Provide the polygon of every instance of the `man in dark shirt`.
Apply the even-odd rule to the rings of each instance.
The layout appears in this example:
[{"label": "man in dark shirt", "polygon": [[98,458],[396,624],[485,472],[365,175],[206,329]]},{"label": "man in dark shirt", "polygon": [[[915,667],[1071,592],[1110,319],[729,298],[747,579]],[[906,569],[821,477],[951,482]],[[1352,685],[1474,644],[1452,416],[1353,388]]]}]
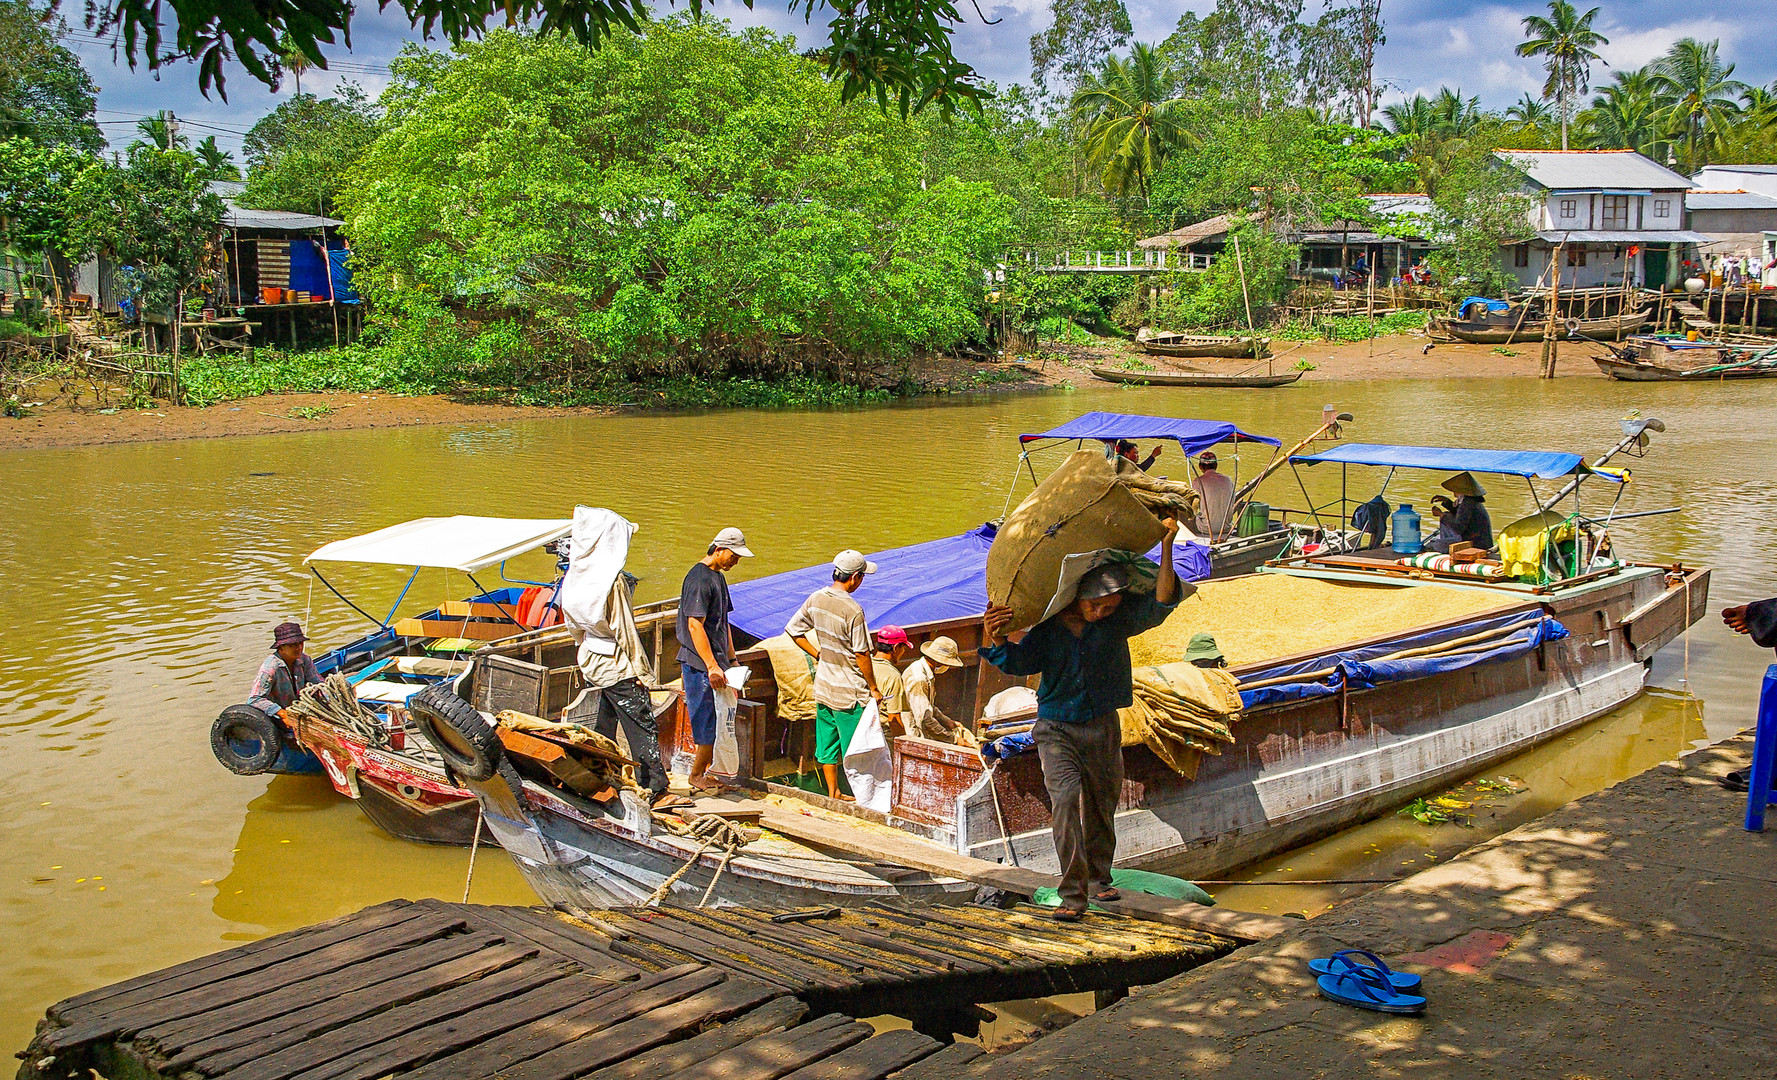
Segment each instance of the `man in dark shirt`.
[{"label": "man in dark shirt", "polygon": [[711,789],[704,776],[712,759],[716,725],[714,689],[728,686],[724,670],[733,663],[734,649],[728,615],[733,609],[725,574],[743,558],[752,555],[739,528],[724,528],[709,545],[706,557],[693,566],[684,578],[677,617],[678,652],[684,695],[695,747],[693,762],[688,781],[694,791]]},{"label": "man in dark shirt", "polygon": [[[1734,632],[1750,636],[1754,644],[1761,648],[1777,648],[1777,599],[1766,599],[1739,606],[1722,609],[1723,622]],[[1750,769],[1730,771],[1720,781],[1731,790],[1745,793],[1750,787]]]},{"label": "man in dark shirt", "polygon": [[1458,497],[1453,504],[1442,496],[1434,497],[1431,504],[1434,509],[1441,509],[1438,532],[1431,538],[1429,545],[1434,551],[1447,554],[1455,543],[1464,542],[1471,544],[1476,550],[1484,552],[1493,548],[1493,536],[1490,518],[1484,506],[1485,492],[1471,474],[1465,471],[1446,480],[1441,486]]},{"label": "man in dark shirt", "polygon": [[1181,597],[1181,585],[1173,570],[1173,543],[1179,523],[1168,518],[1159,574],[1153,597],[1128,591],[1129,568],[1118,563],[1097,567],[1081,579],[1075,600],[1058,614],[1036,626],[1015,643],[1004,637],[1013,613],[1007,606],[990,605],[984,620],[986,643],[978,655],[1010,676],[1040,675],[1037,719],[1032,731],[1052,808],[1052,833],[1063,879],[1056,919],[1079,920],[1090,899],[1109,902],[1120,898],[1109,879],[1115,851],[1115,815],[1123,778],[1122,736],[1118,710],[1133,704],[1133,678],[1127,639],[1163,623]]}]

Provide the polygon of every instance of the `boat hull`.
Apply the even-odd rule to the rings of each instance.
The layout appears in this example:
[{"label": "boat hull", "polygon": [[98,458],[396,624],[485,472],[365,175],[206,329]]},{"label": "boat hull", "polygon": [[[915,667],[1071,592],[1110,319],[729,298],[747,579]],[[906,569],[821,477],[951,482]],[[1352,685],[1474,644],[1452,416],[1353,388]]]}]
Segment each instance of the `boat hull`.
[{"label": "boat hull", "polygon": [[1144,340],[1139,343],[1144,351],[1152,355],[1186,358],[1264,359],[1270,355],[1269,338],[1258,339],[1256,347],[1251,338],[1231,338],[1227,339],[1184,340],[1177,342],[1169,342],[1162,340]]},{"label": "boat hull", "polygon": [[[1543,606],[1572,633],[1519,657],[1341,696],[1335,695],[1250,711],[1235,729],[1237,743],[1216,757],[1205,757],[1195,781],[1183,781],[1142,746],[1127,749],[1124,804],[1117,817],[1120,866],[1159,866],[1180,876],[1211,877],[1335,832],[1424,794],[1435,792],[1617,707],[1642,692],[1647,658],[1705,613],[1708,571],[1693,572],[1688,585],[1669,586],[1659,572],[1642,570]],[[1048,830],[1048,802],[1034,754],[1014,757],[958,795],[956,845],[963,854],[1053,872],[1057,866]]]},{"label": "boat hull", "polygon": [[[1477,344],[1504,344],[1539,341],[1545,337],[1546,328],[1543,321],[1526,321],[1521,325],[1503,326],[1457,320],[1451,320],[1443,327],[1449,334],[1461,341]],[[1558,330],[1557,338],[1565,338],[1570,334],[1592,339],[1616,341],[1639,332],[1649,319],[1647,312],[1637,312],[1632,315],[1564,324]]]},{"label": "boat hull", "polygon": [[1629,363],[1612,358],[1594,357],[1594,361],[1604,374],[1615,380],[1637,382],[1689,381],[1705,382],[1756,379],[1777,377],[1777,367],[1754,367],[1708,372],[1693,372],[1668,368],[1651,364]]},{"label": "boat hull", "polygon": [[1292,384],[1303,376],[1302,370],[1268,374],[1241,375],[1186,371],[1168,372],[1138,372],[1094,366],[1091,371],[1096,378],[1116,383],[1163,386],[1270,388]]}]

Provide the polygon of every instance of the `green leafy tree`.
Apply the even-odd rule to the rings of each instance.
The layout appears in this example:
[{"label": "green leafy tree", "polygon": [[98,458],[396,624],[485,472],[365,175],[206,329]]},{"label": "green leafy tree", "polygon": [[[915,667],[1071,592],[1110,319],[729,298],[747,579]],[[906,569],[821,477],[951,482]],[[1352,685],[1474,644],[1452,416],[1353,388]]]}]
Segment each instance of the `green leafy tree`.
[{"label": "green leafy tree", "polygon": [[1583,118],[1593,133],[1588,143],[1593,147],[1631,149],[1660,161],[1667,159],[1666,123],[1667,103],[1663,101],[1651,67],[1633,70],[1612,72],[1612,83],[1601,89]]},{"label": "green leafy tree", "polygon": [[1736,67],[1719,57],[1719,42],[1703,43],[1688,37],[1676,43],[1667,54],[1653,63],[1650,84],[1666,101],[1665,118],[1682,166],[1687,172],[1710,163],[1712,152],[1741,114],[1737,98],[1750,87],[1731,77]]},{"label": "green leafy tree", "polygon": [[1039,91],[1047,92],[1052,79],[1064,93],[1080,85],[1117,50],[1129,45],[1132,33],[1130,17],[1122,0],[1050,0],[1051,26],[1030,39],[1032,78]]},{"label": "green leafy tree", "polygon": [[920,128],[843,97],[789,42],[764,32],[671,20],[653,24],[645,36],[615,35],[597,52],[551,38],[499,31],[423,72],[424,90],[408,90],[390,127],[350,169],[339,198],[354,248],[355,280],[374,302],[393,350],[412,363],[509,372],[514,381],[820,373],[853,379],[871,365],[954,343],[981,328],[985,276],[1008,242],[1011,202],[983,183],[944,179],[922,186]]},{"label": "green leafy tree", "polygon": [[1241,218],[1231,225],[1228,245],[1202,273],[1177,275],[1173,290],[1156,304],[1151,317],[1154,325],[1169,329],[1245,328],[1250,308],[1254,326],[1267,325],[1274,309],[1290,288],[1289,275],[1299,256],[1299,248],[1285,242],[1260,222]]},{"label": "green leafy tree", "polygon": [[386,127],[380,110],[353,84],[343,84],[337,97],[298,96],[284,102],[254,125],[243,139],[243,151],[248,168],[247,186],[240,199],[242,205],[263,209],[332,215],[337,191],[345,173]]},{"label": "green leafy tree", "polygon": [[52,5],[41,5],[33,0],[0,0],[0,138],[24,138],[41,145],[70,147],[95,155],[104,149],[105,141],[94,119],[97,89],[76,55],[59,42],[66,29]]},{"label": "green leafy tree", "polygon": [[1380,90],[1375,71],[1376,51],[1386,43],[1385,23],[1381,16],[1381,0],[1359,0],[1353,5],[1326,10],[1303,37],[1301,69],[1304,82],[1313,96],[1317,91],[1324,101],[1340,95],[1349,103],[1349,116],[1358,128],[1370,128],[1374,115],[1376,97]]},{"label": "green leafy tree", "polygon": [[1503,168],[1493,149],[1501,130],[1485,126],[1468,140],[1451,140],[1431,190],[1432,212],[1421,220],[1403,220],[1400,227],[1435,241],[1426,262],[1450,291],[1471,291],[1481,295],[1502,296],[1516,286],[1516,279],[1503,268],[1502,251],[1506,246],[1520,243],[1534,235],[1530,215],[1535,199],[1521,189],[1521,177],[1515,170]]},{"label": "green leafy tree", "polygon": [[208,179],[237,181],[242,178],[231,154],[218,146],[214,134],[198,142],[193,149]]},{"label": "green leafy tree", "polygon": [[1576,98],[1589,90],[1591,65],[1601,60],[1596,48],[1610,40],[1594,30],[1591,23],[1601,9],[1594,7],[1581,16],[1569,0],[1549,0],[1549,16],[1531,15],[1522,20],[1527,39],[1516,47],[1516,54],[1523,57],[1543,57],[1547,76],[1543,90],[1544,99],[1554,99],[1561,124],[1561,149],[1568,150],[1568,133]]},{"label": "green leafy tree", "polygon": [[63,250],[103,251],[119,264],[135,267],[138,283],[135,291],[145,310],[167,310],[180,294],[205,280],[210,274],[223,208],[222,200],[208,191],[208,177],[199,158],[184,149],[164,150],[138,141],[129,147],[121,164],[85,169],[71,183],[68,200],[72,228]]},{"label": "green leafy tree", "polygon": [[41,145],[33,140],[15,137],[0,140],[0,245],[22,256],[39,257],[55,251],[78,259],[88,254],[72,218],[69,195],[87,172],[103,168],[96,158],[71,147]]},{"label": "green leafy tree", "polygon": [[1074,115],[1086,130],[1086,150],[1092,164],[1101,170],[1106,191],[1124,195],[1133,187],[1146,202],[1153,177],[1170,153],[1191,141],[1183,123],[1182,102],[1172,96],[1172,82],[1163,60],[1153,47],[1138,43],[1128,59],[1110,57],[1099,71],[1082,84],[1073,101]]}]

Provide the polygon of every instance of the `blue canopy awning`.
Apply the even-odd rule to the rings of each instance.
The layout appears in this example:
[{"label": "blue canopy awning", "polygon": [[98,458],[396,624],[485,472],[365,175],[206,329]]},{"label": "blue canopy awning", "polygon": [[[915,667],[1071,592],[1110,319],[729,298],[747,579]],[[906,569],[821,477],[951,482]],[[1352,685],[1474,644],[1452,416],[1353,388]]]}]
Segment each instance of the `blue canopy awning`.
[{"label": "blue canopy awning", "polygon": [[1020,444],[1047,439],[1090,439],[1107,441],[1121,439],[1174,439],[1188,456],[1222,443],[1250,441],[1280,447],[1280,439],[1246,433],[1231,423],[1179,418],[1168,418],[1094,411],[1084,414],[1048,432],[1020,435]]},{"label": "blue canopy awning", "polygon": [[[1591,471],[1578,454],[1541,451],[1514,451],[1375,444],[1345,444],[1315,454],[1291,456],[1292,464],[1312,465],[1324,462],[1460,472],[1464,471],[1528,477],[1553,478]],[[1597,474],[1615,479],[1610,472]]]},{"label": "blue canopy awning", "polygon": [[[864,610],[871,629],[885,625],[916,626],[949,620],[981,617],[986,609],[985,563],[996,529],[989,523],[962,534],[869,554],[879,568],[853,596]],[[760,640],[780,634],[804,601],[814,592],[832,582],[832,565],[824,564],[732,584],[729,590],[734,607],[730,620],[733,626]],[[1210,574],[1210,553],[1206,546],[1193,543],[1174,545],[1175,570],[1183,580],[1201,580]],[[1148,554],[1158,561],[1158,548]]]}]

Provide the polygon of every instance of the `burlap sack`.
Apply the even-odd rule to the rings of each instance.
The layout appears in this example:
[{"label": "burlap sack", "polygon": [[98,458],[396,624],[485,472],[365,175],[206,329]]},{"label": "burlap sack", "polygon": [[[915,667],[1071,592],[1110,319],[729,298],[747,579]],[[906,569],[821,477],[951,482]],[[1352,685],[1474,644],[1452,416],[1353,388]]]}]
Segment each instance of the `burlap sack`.
[{"label": "burlap sack", "polygon": [[1166,533],[1158,514],[1171,511],[1187,521],[1199,502],[1189,486],[1149,476],[1124,458],[1108,459],[1100,449],[1083,449],[1072,454],[1011,513],[999,529],[987,557],[986,580],[989,603],[1013,608],[1012,630],[1028,628],[1040,620],[1056,590],[1064,557],[1112,548],[1139,553],[1150,551]]}]

